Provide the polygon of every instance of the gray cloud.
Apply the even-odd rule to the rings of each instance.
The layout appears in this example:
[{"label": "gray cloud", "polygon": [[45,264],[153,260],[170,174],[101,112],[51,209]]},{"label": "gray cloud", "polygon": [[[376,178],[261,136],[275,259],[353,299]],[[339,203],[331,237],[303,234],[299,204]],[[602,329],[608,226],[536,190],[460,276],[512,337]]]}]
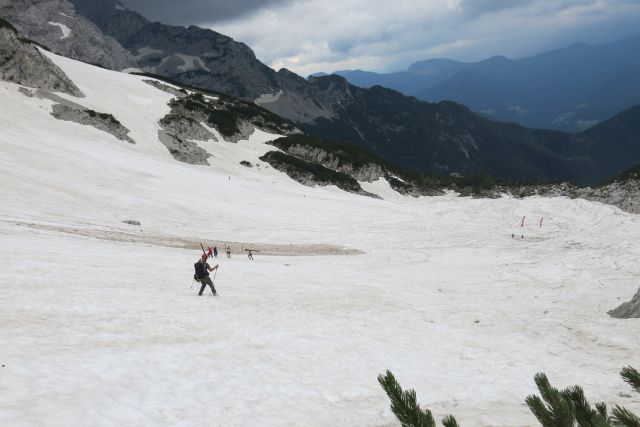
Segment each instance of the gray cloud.
[{"label": "gray cloud", "polygon": [[360,68],[375,71],[391,71],[405,68],[414,61],[438,57],[470,61],[479,60],[496,54],[516,58],[567,45],[573,42],[601,43],[615,40],[637,32],[637,23],[640,19],[640,2],[636,0],[428,0],[343,0],[336,2],[320,0],[122,0],[129,7],[140,10],[145,16],[168,23],[197,24],[210,28],[247,44],[254,50],[258,58],[275,69],[285,67],[302,75],[323,71]]},{"label": "gray cloud", "polygon": [[233,19],[255,12],[261,9],[287,3],[292,0],[183,0],[179,1],[173,0],[119,0],[128,8],[138,12],[152,21],[158,21],[169,24],[184,25],[195,25],[205,22],[215,22]]},{"label": "gray cloud", "polygon": [[471,17],[475,17],[487,13],[491,13],[499,11],[513,9],[525,6],[534,2],[527,0],[511,0],[507,1],[501,0],[460,0],[460,6],[465,15]]}]

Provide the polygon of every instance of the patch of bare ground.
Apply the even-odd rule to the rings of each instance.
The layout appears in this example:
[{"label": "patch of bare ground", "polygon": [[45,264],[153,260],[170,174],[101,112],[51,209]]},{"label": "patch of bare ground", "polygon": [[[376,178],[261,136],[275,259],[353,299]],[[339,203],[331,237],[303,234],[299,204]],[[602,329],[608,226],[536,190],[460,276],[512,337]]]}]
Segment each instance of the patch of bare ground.
[{"label": "patch of bare ground", "polygon": [[6,221],[18,226],[41,230],[45,230],[76,235],[103,240],[186,249],[200,250],[201,241],[206,246],[214,241],[221,255],[225,254],[226,248],[229,247],[232,254],[245,254],[247,249],[258,251],[260,255],[275,256],[301,256],[356,255],[363,254],[361,250],[346,248],[341,246],[326,244],[297,244],[275,243],[259,243],[217,240],[208,238],[199,239],[191,237],[183,237],[146,233],[142,230],[136,233],[98,228],[87,228],[59,225],[13,221]]}]

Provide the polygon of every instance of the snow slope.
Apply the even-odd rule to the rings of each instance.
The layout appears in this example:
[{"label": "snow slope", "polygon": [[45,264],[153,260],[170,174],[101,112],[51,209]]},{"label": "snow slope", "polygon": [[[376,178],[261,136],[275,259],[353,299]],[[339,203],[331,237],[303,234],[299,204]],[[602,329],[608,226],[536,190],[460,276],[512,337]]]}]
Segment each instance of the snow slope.
[{"label": "snow slope", "polygon": [[[271,135],[258,131],[246,142],[200,142],[213,156],[208,167],[177,163],[157,140],[157,122],[168,110],[169,95],[143,82],[143,78],[99,69],[48,54],[88,97],[73,101],[98,111],[111,113],[130,130],[135,146],[90,127],[59,121],[49,115],[51,102],[23,96],[16,85],[0,82],[0,343],[0,425],[107,426],[173,425],[182,426],[397,426],[375,376],[391,368],[403,386],[416,389],[420,402],[440,416],[452,412],[464,426],[522,426],[534,424],[523,398],[534,392],[533,375],[543,370],[557,386],[582,384],[590,401],[612,400],[639,411],[640,398],[619,396],[630,391],[617,374],[624,365],[639,365],[640,322],[613,320],[605,313],[636,292],[640,275],[640,218],[606,205],[562,198],[478,200],[448,196],[416,199],[397,197],[384,181],[369,186],[389,199],[379,200],[346,193],[334,188],[306,188],[264,164],[250,169],[238,164],[243,159],[257,164]],[[304,245],[331,244],[364,251],[358,256],[257,256],[253,263],[238,255],[216,260],[221,266],[215,282],[221,297],[199,296],[191,278],[198,251],[179,247],[180,239]],[[140,228],[122,223],[128,218],[141,221]],[[175,247],[153,243],[175,239]]]}]

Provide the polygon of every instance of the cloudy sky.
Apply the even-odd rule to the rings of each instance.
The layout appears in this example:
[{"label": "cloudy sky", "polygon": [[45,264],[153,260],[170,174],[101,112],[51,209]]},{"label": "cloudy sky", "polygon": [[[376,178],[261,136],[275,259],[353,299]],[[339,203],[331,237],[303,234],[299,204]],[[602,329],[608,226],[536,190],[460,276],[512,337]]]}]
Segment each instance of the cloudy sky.
[{"label": "cloudy sky", "polygon": [[418,60],[441,57],[470,61],[478,60],[497,54],[517,58],[577,42],[604,43],[639,33],[640,0],[339,0],[121,0],[127,7],[140,12],[150,19],[172,24],[203,26],[227,35],[250,46],[260,60],[277,70],[284,67],[303,75],[321,71],[329,72],[344,69],[361,69],[384,72],[400,70]]}]

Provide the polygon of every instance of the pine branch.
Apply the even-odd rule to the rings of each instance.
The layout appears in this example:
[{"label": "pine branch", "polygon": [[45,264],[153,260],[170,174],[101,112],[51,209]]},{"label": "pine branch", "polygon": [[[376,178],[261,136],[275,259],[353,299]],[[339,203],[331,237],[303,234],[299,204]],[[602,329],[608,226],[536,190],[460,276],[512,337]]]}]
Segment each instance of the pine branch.
[{"label": "pine branch", "polygon": [[607,406],[603,403],[596,404],[596,409],[593,409],[586,398],[582,388],[578,386],[573,386],[561,392],[561,394],[571,402],[573,406],[573,411],[578,427],[610,427],[610,421],[607,412]]},{"label": "pine branch", "polygon": [[547,423],[542,426],[557,427],[573,427],[575,421],[573,404],[569,398],[550,385],[549,381],[546,375],[542,373],[535,374],[534,380],[542,397],[546,404],[546,413],[544,418]]},{"label": "pine branch", "polygon": [[455,418],[451,415],[447,415],[447,416],[443,418],[442,423],[444,427],[460,427]]},{"label": "pine branch", "polygon": [[430,410],[422,410],[417,402],[416,394],[414,390],[403,391],[401,387],[391,372],[387,369],[385,375],[379,374],[378,381],[390,399],[391,401],[391,410],[400,422],[403,427],[435,427],[435,422]]},{"label": "pine branch", "polygon": [[596,408],[596,409],[601,416],[608,419],[608,412],[607,405],[603,402],[595,404]]},{"label": "pine branch", "polygon": [[630,366],[624,367],[621,372],[621,375],[625,382],[627,382],[635,391],[640,393],[640,374],[637,370]]},{"label": "pine branch", "polygon": [[555,427],[551,413],[547,409],[543,401],[536,395],[529,395],[525,400],[529,408],[534,415],[543,427]]},{"label": "pine branch", "polygon": [[585,396],[582,388],[578,386],[574,386],[564,390],[564,391],[560,394],[573,404],[573,410],[578,426],[591,426],[590,422],[593,417],[594,413],[591,408],[590,405]]},{"label": "pine branch", "polygon": [[615,426],[632,427],[640,427],[640,417],[637,416],[630,411],[618,405],[612,410],[612,417]]}]

